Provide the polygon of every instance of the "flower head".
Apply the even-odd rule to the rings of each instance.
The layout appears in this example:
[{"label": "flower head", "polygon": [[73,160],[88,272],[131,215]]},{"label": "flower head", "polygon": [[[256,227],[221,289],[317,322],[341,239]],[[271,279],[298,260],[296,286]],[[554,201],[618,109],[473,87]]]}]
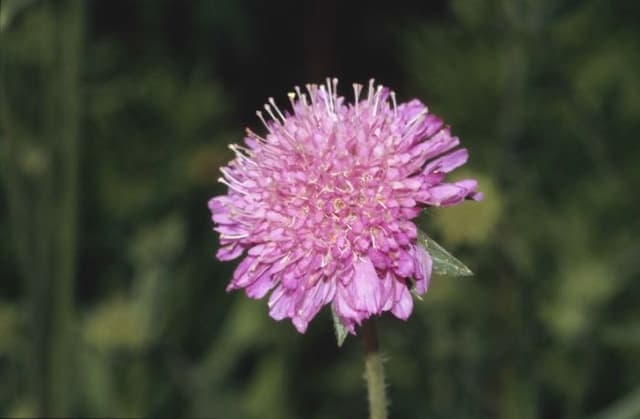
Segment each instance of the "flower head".
[{"label": "flower head", "polygon": [[427,251],[417,244],[417,227],[412,221],[425,207],[455,205],[466,199],[482,199],[475,180],[470,179],[449,183],[443,181],[446,174],[467,161],[467,149],[452,150],[460,143],[447,127],[418,100],[397,104],[394,93],[370,81],[366,95],[361,85],[354,84],[355,101],[351,104],[337,94],[337,79],[320,86],[308,85],[305,93],[298,88],[289,95],[292,111],[283,113],[270,98],[265,108],[268,118],[257,112],[267,129],[264,138],[247,129],[246,146],[230,145],[236,156],[222,171],[220,181],[228,186],[228,194],[211,198],[209,205],[222,247],[216,252],[220,261],[232,260],[246,253],[226,290],[243,289],[249,297],[259,299],[271,292],[268,303],[271,317],[277,320],[290,318],[298,331],[304,333],[310,321],[324,305],[331,304],[340,321],[353,333],[355,326],[371,316],[387,311],[404,321],[411,315],[413,304],[410,287],[420,294],[426,293],[430,280],[432,261]]}]

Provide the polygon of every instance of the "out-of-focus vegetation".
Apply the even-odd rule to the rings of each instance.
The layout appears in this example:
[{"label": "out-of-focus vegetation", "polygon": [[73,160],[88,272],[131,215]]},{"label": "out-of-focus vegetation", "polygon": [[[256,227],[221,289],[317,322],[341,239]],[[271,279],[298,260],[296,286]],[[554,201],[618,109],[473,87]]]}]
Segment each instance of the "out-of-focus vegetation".
[{"label": "out-of-focus vegetation", "polygon": [[433,278],[430,291],[407,324],[386,317],[380,324],[381,342],[387,356],[392,418],[634,418],[640,416],[640,220],[638,216],[640,179],[640,3],[628,1],[472,0],[417,2],[258,1],[96,0],[1,0],[0,5],[1,88],[0,93],[0,233],[0,416],[202,417],[223,418],[349,418],[366,416],[362,353],[358,339],[350,338],[337,350],[328,311],[321,314],[303,337],[288,323],[277,323],[268,318],[265,302],[223,292],[234,265],[217,263],[206,200],[225,190],[216,182],[217,168],[231,158],[225,144],[241,141],[244,125],[260,129],[253,112],[271,95],[284,103],[291,86],[336,75],[342,79],[342,92],[350,96],[350,83],[374,77],[396,89],[401,100],[419,97],[452,126],[472,155],[465,174],[479,178],[486,201],[430,211],[421,225],[476,272],[474,278]]}]

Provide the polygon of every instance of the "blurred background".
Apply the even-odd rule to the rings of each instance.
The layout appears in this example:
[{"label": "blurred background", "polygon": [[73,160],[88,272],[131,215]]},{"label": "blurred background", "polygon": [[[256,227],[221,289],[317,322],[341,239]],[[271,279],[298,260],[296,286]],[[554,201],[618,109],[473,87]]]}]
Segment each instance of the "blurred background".
[{"label": "blurred background", "polygon": [[640,3],[632,1],[578,0],[337,1],[183,0],[1,0],[0,192],[0,416],[200,417],[224,419],[366,418],[361,341],[350,336],[342,349],[337,349],[328,310],[317,317],[303,337],[289,323],[270,320],[265,302],[223,292],[236,263],[216,262],[217,236],[212,231],[206,200],[226,190],[216,182],[219,167],[232,158],[226,144],[243,140],[244,128],[263,129],[254,113],[271,95],[283,105],[292,86],[337,75],[341,80],[341,92],[351,99],[351,84],[374,78],[396,90],[401,101],[419,97],[444,119],[470,150],[470,163],[457,175],[478,177],[486,201],[430,213],[423,221],[427,231],[477,273],[471,278],[434,277],[429,292],[408,323],[385,317],[379,323],[381,344],[386,355],[392,418],[581,418],[620,419],[640,417],[640,140]]}]

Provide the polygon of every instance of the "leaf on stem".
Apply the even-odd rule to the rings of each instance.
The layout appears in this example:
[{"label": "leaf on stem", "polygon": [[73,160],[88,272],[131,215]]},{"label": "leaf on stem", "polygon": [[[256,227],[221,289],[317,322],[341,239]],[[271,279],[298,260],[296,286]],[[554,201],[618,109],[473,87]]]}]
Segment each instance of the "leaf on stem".
[{"label": "leaf on stem", "polygon": [[418,230],[418,245],[422,246],[429,254],[433,260],[432,270],[435,274],[453,276],[469,276],[474,275],[472,271],[458,259],[453,256],[440,245],[428,236],[427,234],[420,230]]},{"label": "leaf on stem", "polygon": [[338,317],[333,306],[331,306],[332,317],[333,319],[334,329],[338,347],[342,346],[348,334],[348,330],[342,323]]}]

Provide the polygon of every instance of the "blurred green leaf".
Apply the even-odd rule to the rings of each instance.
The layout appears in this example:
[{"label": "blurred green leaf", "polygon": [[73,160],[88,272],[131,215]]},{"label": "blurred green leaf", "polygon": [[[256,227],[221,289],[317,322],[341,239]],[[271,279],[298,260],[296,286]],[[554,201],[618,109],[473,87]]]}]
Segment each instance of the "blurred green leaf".
[{"label": "blurred green leaf", "polygon": [[433,263],[432,271],[438,275],[459,276],[470,276],[474,274],[470,269],[422,231],[418,229],[418,245],[422,246],[431,256]]},{"label": "blurred green leaf", "polygon": [[254,418],[264,418],[268,417],[282,419],[290,417],[289,411],[291,404],[288,400],[289,392],[281,390],[287,387],[286,361],[286,356],[281,352],[263,356],[264,360],[260,365],[247,388],[243,398],[242,405],[248,414],[247,417]]},{"label": "blurred green leaf", "polygon": [[147,324],[136,304],[135,300],[122,295],[115,295],[113,298],[103,300],[99,305],[89,312],[84,321],[82,332],[83,340],[92,347],[108,351],[112,351],[120,349],[126,349],[134,351],[144,349],[149,342],[150,336]]},{"label": "blurred green leaf", "polygon": [[640,346],[640,322],[633,322],[607,327],[602,334],[602,341],[610,345],[624,347]]},{"label": "blurred green leaf", "polygon": [[19,336],[19,328],[17,307],[13,304],[4,302],[0,302],[0,336],[3,336],[0,340],[0,356],[7,355],[11,349],[12,351]]},{"label": "blurred green leaf", "polygon": [[7,29],[12,22],[18,15],[26,10],[30,6],[39,0],[4,0],[4,2],[0,2],[0,31]]},{"label": "blurred green leaf", "polygon": [[484,197],[482,202],[467,201],[458,206],[431,209],[429,213],[433,223],[438,228],[442,235],[442,242],[449,246],[456,246],[463,243],[467,243],[474,247],[491,242],[498,223],[502,217],[504,195],[497,187],[494,177],[471,171],[467,169],[456,173],[455,179],[463,179],[472,178],[477,180]]},{"label": "blurred green leaf", "polygon": [[640,388],[637,388],[631,393],[616,401],[602,412],[596,415],[591,417],[591,419],[631,419],[640,417]]}]

